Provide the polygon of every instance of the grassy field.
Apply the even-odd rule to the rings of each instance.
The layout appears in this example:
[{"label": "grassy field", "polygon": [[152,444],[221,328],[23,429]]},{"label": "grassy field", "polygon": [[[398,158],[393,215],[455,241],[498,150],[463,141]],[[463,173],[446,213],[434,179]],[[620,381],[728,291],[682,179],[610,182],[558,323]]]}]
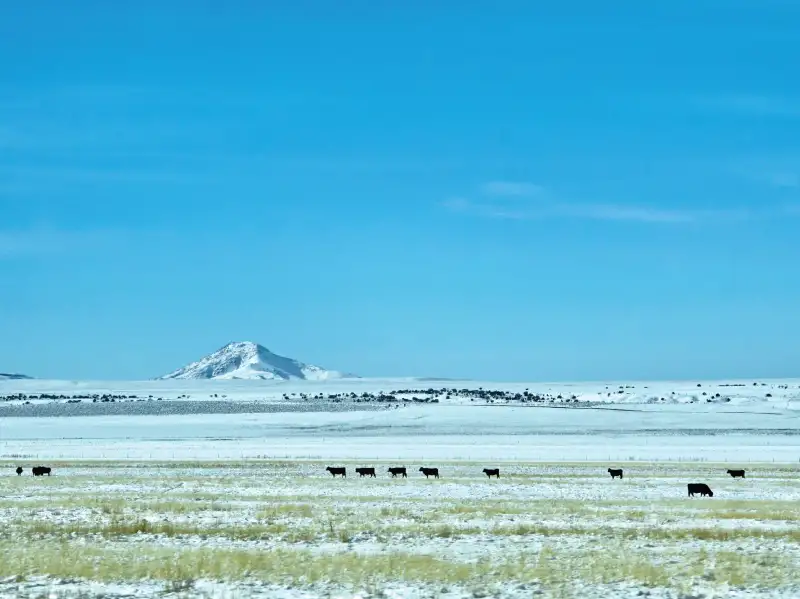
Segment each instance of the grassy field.
[{"label": "grassy field", "polygon": [[[378,462],[378,479],[358,478],[349,463],[349,479],[332,479],[321,462],[249,461],[245,463],[102,463],[52,463],[54,476],[33,478],[27,464],[24,476],[16,477],[11,462],[0,466],[0,593],[23,592],[30,580],[76,580],[78,584],[94,582],[162,585],[159,592],[198,594],[198,580],[221,581],[234,597],[237,583],[246,582],[326,596],[332,592],[378,594],[387,586],[429,594],[530,596],[533,591],[560,597],[590,597],[613,584],[670,596],[702,589],[797,596],[800,553],[800,474],[793,466],[752,465],[745,480],[730,479],[723,464],[624,463],[626,479],[612,481],[601,464],[518,463],[504,466],[498,481],[481,474],[482,464],[452,462],[439,464],[443,478],[427,480],[409,465],[409,479],[391,479]],[[706,482],[715,490],[715,498],[686,498],[686,482]]]}]

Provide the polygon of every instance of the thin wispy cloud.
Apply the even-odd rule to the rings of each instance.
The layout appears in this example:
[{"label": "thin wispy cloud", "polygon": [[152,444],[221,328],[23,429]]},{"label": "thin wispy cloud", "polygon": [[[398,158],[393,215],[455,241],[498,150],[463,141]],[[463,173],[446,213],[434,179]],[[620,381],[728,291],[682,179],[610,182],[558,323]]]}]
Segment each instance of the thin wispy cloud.
[{"label": "thin wispy cloud", "polygon": [[522,210],[516,210],[497,205],[486,203],[477,203],[464,198],[456,197],[458,198],[451,198],[442,202],[442,206],[453,212],[483,217],[487,218],[517,220],[524,220],[532,217],[532,213]]},{"label": "thin wispy cloud", "polygon": [[704,95],[692,97],[692,103],[697,107],[718,112],[725,112],[757,117],[773,117],[796,118],[800,117],[800,98],[760,94],[743,94]]},{"label": "thin wispy cloud", "polygon": [[[46,115],[18,118],[16,123],[0,121],[0,150],[65,154],[84,153],[93,151],[104,152],[144,150],[165,145],[177,145],[185,147],[204,142],[209,136],[224,136],[227,131],[202,124],[190,123],[143,123],[131,122],[123,116],[96,120],[83,124],[66,122],[62,119]],[[3,115],[9,122],[11,117]]]},{"label": "thin wispy cloud", "polygon": [[132,167],[128,168],[112,168],[25,166],[16,166],[0,167],[0,201],[17,196],[24,196],[40,194],[48,194],[59,195],[74,190],[102,188],[108,190],[129,186],[190,186],[194,184],[208,182],[215,176],[207,171],[181,172],[148,169]]},{"label": "thin wispy cloud", "polygon": [[12,167],[0,168],[0,172],[8,179],[17,180],[45,180],[63,182],[86,183],[181,183],[193,181],[194,177],[188,173],[136,168],[86,168],[32,167],[18,166]]},{"label": "thin wispy cloud", "polygon": [[454,198],[442,203],[443,207],[451,211],[474,216],[498,219],[521,220],[539,220],[561,218],[607,221],[622,221],[646,223],[662,223],[669,224],[690,223],[713,216],[709,213],[658,209],[654,208],[604,204],[573,204],[555,203],[524,209],[510,209],[496,204],[471,201],[463,198]]},{"label": "thin wispy cloud", "polygon": [[794,216],[800,216],[800,202],[789,204],[784,206],[784,210],[787,215]]},{"label": "thin wispy cloud", "polygon": [[90,250],[107,250],[111,247],[120,245],[126,242],[129,236],[126,232],[111,230],[64,230],[44,227],[30,229],[0,230],[0,260],[6,260],[30,257],[61,255],[70,252]]},{"label": "thin wispy cloud", "polygon": [[537,200],[522,204],[515,202],[512,206],[499,200],[489,201],[477,201],[462,197],[452,198],[442,202],[442,207],[452,212],[477,217],[512,220],[578,219],[587,220],[676,225],[706,222],[728,222],[746,220],[753,215],[747,210],[713,210],[669,209],[646,206],[602,203],[596,204],[567,202],[550,199],[550,193],[546,201]]},{"label": "thin wispy cloud", "polygon": [[776,172],[772,173],[766,173],[763,177],[765,181],[773,187],[787,189],[795,189],[800,188],[800,174],[792,172]]},{"label": "thin wispy cloud", "polygon": [[589,204],[562,204],[554,207],[554,214],[560,216],[595,220],[614,221],[626,221],[646,223],[690,223],[698,220],[700,213],[676,210],[667,210],[647,207],[601,204],[597,205]]},{"label": "thin wispy cloud", "polygon": [[157,97],[162,94],[162,90],[150,87],[132,85],[125,83],[93,82],[76,83],[38,86],[0,85],[0,105],[6,109],[23,108],[27,109],[73,102],[95,105],[112,101],[146,97]]},{"label": "thin wispy cloud", "polygon": [[111,83],[77,83],[51,86],[0,85],[0,149],[33,153],[75,154],[97,152],[106,155],[110,152],[141,151],[167,147],[189,149],[215,138],[224,140],[237,125],[225,125],[197,117],[197,110],[191,108],[208,102],[203,89],[192,92],[188,90],[153,88]]},{"label": "thin wispy cloud", "polygon": [[540,195],[544,193],[544,187],[533,183],[525,182],[501,181],[493,181],[487,183],[482,186],[482,191],[487,195],[493,196],[522,197],[528,197]]},{"label": "thin wispy cloud", "polygon": [[769,155],[745,158],[740,158],[727,167],[728,172],[738,178],[779,190],[792,190],[800,188],[800,156],[793,154],[781,154],[777,155]]}]

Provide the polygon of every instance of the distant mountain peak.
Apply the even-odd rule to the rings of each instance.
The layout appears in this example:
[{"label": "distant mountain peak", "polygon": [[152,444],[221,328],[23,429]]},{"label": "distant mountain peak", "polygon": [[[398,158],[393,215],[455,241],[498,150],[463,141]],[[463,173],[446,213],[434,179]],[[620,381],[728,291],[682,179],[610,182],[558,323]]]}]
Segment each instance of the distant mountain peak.
[{"label": "distant mountain peak", "polygon": [[160,378],[161,380],[170,379],[204,379],[227,380],[238,379],[261,380],[327,380],[343,378],[358,378],[354,375],[327,370],[317,366],[306,364],[297,360],[275,354],[262,345],[248,341],[236,341],[228,344],[207,356]]},{"label": "distant mountain peak", "polygon": [[32,377],[26,375],[11,373],[0,373],[0,381],[5,380],[32,380]]}]

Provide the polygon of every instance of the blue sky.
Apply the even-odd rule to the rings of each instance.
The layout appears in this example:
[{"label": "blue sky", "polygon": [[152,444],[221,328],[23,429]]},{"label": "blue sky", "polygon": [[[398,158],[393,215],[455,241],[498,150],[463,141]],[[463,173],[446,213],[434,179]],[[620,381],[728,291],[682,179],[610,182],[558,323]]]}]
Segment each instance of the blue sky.
[{"label": "blue sky", "polygon": [[278,353],[369,376],[408,375],[523,380],[800,376],[800,45],[800,5],[788,0],[706,0],[532,3],[424,2],[208,2],[167,0],[127,3],[46,1],[5,6],[0,35],[0,369],[51,378],[146,378],[162,374],[234,340],[256,340]]}]

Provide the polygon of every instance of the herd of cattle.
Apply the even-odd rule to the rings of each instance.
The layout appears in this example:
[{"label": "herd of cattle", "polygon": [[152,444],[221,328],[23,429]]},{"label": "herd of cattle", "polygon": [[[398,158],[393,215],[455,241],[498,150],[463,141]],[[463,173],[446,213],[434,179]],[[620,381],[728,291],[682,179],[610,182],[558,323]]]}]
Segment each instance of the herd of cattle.
[{"label": "herd of cattle", "polygon": [[[713,497],[713,492],[706,483],[688,483],[688,496],[698,495]],[[369,477],[376,478],[376,471],[374,467],[354,468],[359,477]],[[394,478],[398,477],[407,478],[407,467],[390,467],[387,472]],[[346,467],[333,467],[329,466],[325,468],[333,477],[340,476],[346,479],[347,473]],[[439,468],[432,468],[420,467],[418,471],[425,475],[426,479],[431,476],[440,479]],[[33,476],[51,475],[52,468],[43,466],[36,466],[31,468]],[[500,478],[500,468],[484,468],[482,472],[489,478],[493,477]],[[609,468],[608,472],[612,479],[623,478],[623,469],[615,469]],[[727,473],[733,478],[745,478],[745,470],[734,470],[728,469]],[[22,475],[24,471],[22,467],[16,467],[16,475]]]},{"label": "herd of cattle", "polygon": [[[712,497],[714,496],[713,492],[707,484],[703,483],[688,483],[688,496],[692,497],[696,494]],[[376,478],[376,471],[374,467],[361,467],[355,469],[356,473],[361,477],[369,477]],[[407,479],[407,471],[406,467],[390,467],[387,471],[393,479],[399,476]],[[325,468],[334,478],[337,476],[346,477],[347,471],[346,467],[333,467],[329,466]],[[432,476],[438,479],[440,476],[438,468],[432,468],[420,467],[418,470],[428,478]],[[500,472],[499,468],[488,469],[484,468],[482,472],[489,478],[493,476],[500,479]],[[725,472],[733,478],[745,478],[745,470],[733,470],[729,469]],[[618,478],[622,479],[624,474],[623,469],[615,469],[609,468],[608,472],[613,479]]]},{"label": "herd of cattle", "polygon": [[[369,477],[376,478],[376,472],[374,467],[355,468],[356,473],[361,477]],[[390,473],[392,478],[400,477],[407,478],[407,469],[404,467],[390,467],[387,472]],[[329,467],[325,468],[333,477],[340,476],[346,478],[346,467]],[[438,479],[440,477],[438,468],[428,468],[422,467],[418,470],[423,473],[426,478],[432,476]],[[491,469],[484,468],[483,473],[490,478],[494,476],[499,479],[499,468]]]},{"label": "herd of cattle", "polygon": [[[31,468],[33,476],[42,476],[46,474],[50,477],[52,470],[50,467],[36,466]],[[22,467],[16,467],[16,475],[22,475],[24,471]]]}]

